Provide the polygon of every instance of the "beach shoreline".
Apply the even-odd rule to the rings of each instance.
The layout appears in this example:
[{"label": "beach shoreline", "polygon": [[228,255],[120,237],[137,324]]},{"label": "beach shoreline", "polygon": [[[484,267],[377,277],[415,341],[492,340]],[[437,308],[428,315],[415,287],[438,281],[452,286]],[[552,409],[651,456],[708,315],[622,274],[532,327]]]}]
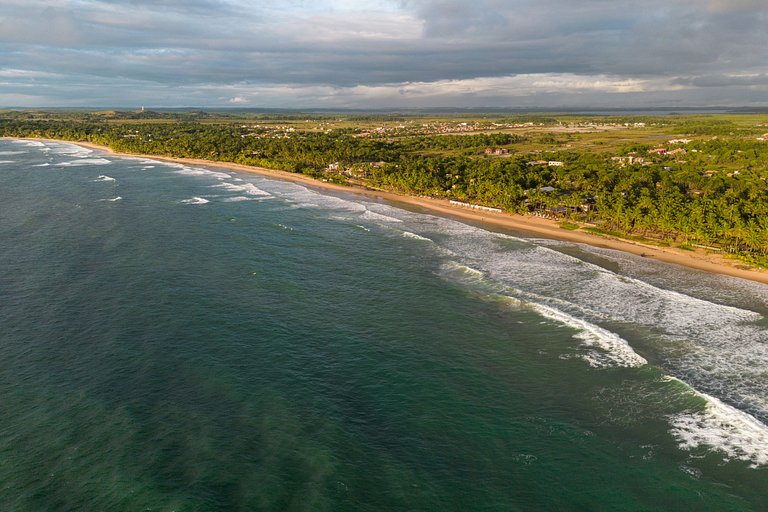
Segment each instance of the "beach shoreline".
[{"label": "beach shoreline", "polygon": [[[144,158],[164,162],[232,170],[251,173],[275,179],[293,182],[319,189],[383,200],[398,205],[414,206],[430,212],[461,220],[517,231],[540,237],[616,250],[667,263],[712,273],[768,284],[768,271],[754,268],[745,268],[743,262],[699,249],[687,251],[670,247],[661,247],[614,237],[560,228],[557,221],[537,217],[467,208],[449,202],[449,200],[414,196],[356,186],[346,186],[325,182],[296,173],[232,163],[190,158],[176,158],[161,156],[117,152],[106,146],[88,142],[42,139],[22,139],[71,143],[119,157]],[[10,136],[2,139],[20,140]]]}]

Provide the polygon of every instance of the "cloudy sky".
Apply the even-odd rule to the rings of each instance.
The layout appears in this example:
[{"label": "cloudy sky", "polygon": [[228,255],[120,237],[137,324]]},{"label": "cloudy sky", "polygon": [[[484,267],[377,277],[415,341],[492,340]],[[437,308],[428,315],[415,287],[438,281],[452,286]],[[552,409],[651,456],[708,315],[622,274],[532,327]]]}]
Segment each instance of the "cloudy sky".
[{"label": "cloudy sky", "polygon": [[0,0],[0,106],[155,106],[330,108],[444,107],[615,107],[768,105],[768,0],[156,0]]}]

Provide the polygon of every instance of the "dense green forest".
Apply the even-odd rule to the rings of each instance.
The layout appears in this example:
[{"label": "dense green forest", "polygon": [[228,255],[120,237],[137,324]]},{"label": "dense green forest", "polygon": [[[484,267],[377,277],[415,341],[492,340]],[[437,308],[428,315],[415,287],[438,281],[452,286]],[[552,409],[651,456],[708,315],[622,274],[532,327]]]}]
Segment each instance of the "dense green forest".
[{"label": "dense green forest", "polygon": [[306,174],[320,179],[448,199],[577,222],[588,229],[688,248],[702,246],[736,255],[754,264],[768,265],[768,115],[706,115],[626,117],[542,116],[477,116],[472,120],[455,117],[298,115],[226,116],[202,113],[88,113],[0,112],[0,135],[86,141],[106,145],[117,151],[174,157],[189,157],[273,168]]}]

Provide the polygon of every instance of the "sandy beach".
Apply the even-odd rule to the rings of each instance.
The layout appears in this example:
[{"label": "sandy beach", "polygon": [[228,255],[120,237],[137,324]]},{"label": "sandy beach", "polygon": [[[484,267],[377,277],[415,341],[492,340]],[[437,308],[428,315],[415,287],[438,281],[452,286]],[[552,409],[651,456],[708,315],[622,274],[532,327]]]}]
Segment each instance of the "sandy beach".
[{"label": "sandy beach", "polygon": [[[230,169],[258,174],[272,178],[301,183],[316,188],[380,199],[396,204],[405,204],[422,208],[428,211],[455,218],[525,232],[531,235],[617,250],[668,263],[768,284],[768,271],[749,267],[745,263],[699,249],[692,251],[657,246],[579,231],[565,230],[555,221],[542,218],[466,208],[452,204],[447,200],[412,196],[358,187],[343,186],[321,181],[299,174],[259,167],[189,158],[174,158],[152,155],[118,153],[108,147],[86,142],[71,142],[76,144],[116,156],[151,159],[161,161],[206,167]],[[58,140],[50,142],[66,142]]]}]

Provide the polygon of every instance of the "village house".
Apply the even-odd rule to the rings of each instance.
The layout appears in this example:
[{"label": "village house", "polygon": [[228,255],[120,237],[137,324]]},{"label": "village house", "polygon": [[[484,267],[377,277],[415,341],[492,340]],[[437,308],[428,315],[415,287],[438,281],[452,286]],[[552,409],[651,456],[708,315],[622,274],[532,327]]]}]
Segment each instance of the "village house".
[{"label": "village house", "polygon": [[628,164],[630,165],[635,164],[639,164],[644,162],[643,158],[632,155],[627,156],[616,156],[611,158],[612,162],[620,164],[622,167]]}]

